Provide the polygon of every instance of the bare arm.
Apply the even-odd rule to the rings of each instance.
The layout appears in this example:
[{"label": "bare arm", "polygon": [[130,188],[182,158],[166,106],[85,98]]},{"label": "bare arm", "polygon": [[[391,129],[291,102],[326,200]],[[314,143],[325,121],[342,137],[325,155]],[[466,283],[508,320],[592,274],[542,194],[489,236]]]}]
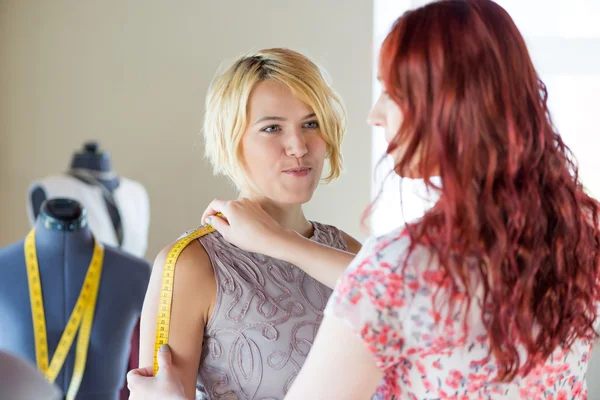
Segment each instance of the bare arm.
[{"label": "bare arm", "polygon": [[[169,344],[171,351],[173,368],[177,377],[182,381],[186,397],[193,400],[195,395],[196,382],[202,347],[204,328],[214,304],[216,296],[216,284],[212,267],[210,260],[204,249],[198,241],[194,241],[183,250],[176,264],[170,326],[169,337]],[[142,312],[140,332],[140,365],[150,367],[153,363],[157,315],[159,302],[159,296],[165,260],[170,249],[171,245],[163,249],[157,257],[154,264]]]},{"label": "bare arm", "polygon": [[[246,199],[225,202],[216,198],[208,207],[202,217],[203,222],[208,223],[218,230],[227,241],[247,251],[263,254],[286,261],[299,267],[315,279],[332,288],[361,247],[360,243],[343,232],[344,237],[348,243],[349,251],[344,251],[314,242],[301,236],[293,230],[282,227],[256,203]],[[217,216],[221,212],[221,217]]]},{"label": "bare arm", "polygon": [[354,255],[358,254],[362,247],[362,244],[357,240],[351,236],[346,233],[342,231],[343,236],[346,241],[348,248],[348,252],[352,253]]},{"label": "bare arm", "polygon": [[344,236],[348,244],[348,251],[343,251],[315,242],[297,234],[298,233],[289,230],[286,234],[281,235],[279,239],[269,250],[272,254],[267,254],[275,258],[283,260],[297,266],[315,279],[331,288],[333,288],[339,278],[358,252],[361,246],[360,242],[348,235],[344,233]]},{"label": "bare arm", "polygon": [[375,359],[359,336],[354,333],[344,321],[334,316],[327,315],[320,327],[314,343],[300,372],[286,396],[284,400],[302,400],[306,399],[323,400],[336,399],[359,400],[371,399],[384,374],[376,366]]}]

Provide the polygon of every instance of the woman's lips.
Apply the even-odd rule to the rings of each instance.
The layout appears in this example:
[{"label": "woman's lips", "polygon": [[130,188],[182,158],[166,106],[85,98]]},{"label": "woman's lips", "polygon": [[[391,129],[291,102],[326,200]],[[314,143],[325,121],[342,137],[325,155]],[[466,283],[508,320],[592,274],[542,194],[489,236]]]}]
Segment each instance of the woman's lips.
[{"label": "woman's lips", "polygon": [[311,173],[312,169],[313,168],[303,167],[299,167],[297,168],[293,168],[285,170],[282,172],[284,173],[291,176],[296,177],[303,177],[307,176]]}]

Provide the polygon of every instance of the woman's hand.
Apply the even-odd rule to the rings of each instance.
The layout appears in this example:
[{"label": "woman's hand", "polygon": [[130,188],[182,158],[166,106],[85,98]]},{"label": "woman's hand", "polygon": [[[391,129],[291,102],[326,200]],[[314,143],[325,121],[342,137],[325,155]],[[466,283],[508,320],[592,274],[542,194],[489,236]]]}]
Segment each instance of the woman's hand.
[{"label": "woman's hand", "polygon": [[[355,254],[351,252],[339,250],[306,238],[291,229],[284,228],[280,225],[256,203],[247,199],[231,201],[214,200],[203,214],[202,221],[209,224],[222,234],[225,239],[234,245],[246,251],[262,254],[287,262],[300,268],[315,279],[331,288],[333,288],[341,274],[352,260]],[[360,243],[353,239],[352,251],[356,252],[360,247]]]},{"label": "woman's hand", "polygon": [[[285,229],[280,225],[255,202],[245,199],[226,201],[215,199],[208,206],[202,217],[202,221],[212,226],[230,243],[246,251],[273,256],[272,251],[277,242],[287,237],[298,236],[295,232]],[[220,217],[215,214],[221,213]]]},{"label": "woman's hand", "polygon": [[175,374],[172,365],[171,354],[168,345],[163,345],[157,355],[159,370],[156,376],[153,376],[153,366],[140,368],[129,371],[127,375],[128,388],[130,391],[130,400],[142,399],[147,400],[186,400],[182,383]]}]

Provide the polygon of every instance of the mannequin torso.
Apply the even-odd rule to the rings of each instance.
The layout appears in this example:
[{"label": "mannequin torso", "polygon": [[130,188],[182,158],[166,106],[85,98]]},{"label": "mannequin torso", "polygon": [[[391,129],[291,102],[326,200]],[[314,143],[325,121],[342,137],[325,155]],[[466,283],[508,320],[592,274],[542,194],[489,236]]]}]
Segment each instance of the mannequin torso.
[{"label": "mannequin torso", "polygon": [[83,204],[87,209],[89,226],[99,240],[104,243],[124,250],[138,257],[144,257],[146,250],[150,215],[148,194],[142,185],[132,180],[117,176],[111,169],[109,153],[99,151],[96,143],[86,143],[83,150],[75,153],[72,159],[69,172],[61,175],[49,176],[35,182],[30,186],[28,212],[30,223],[33,225],[39,214],[41,205],[45,200],[58,197],[66,197],[74,199]]},{"label": "mannequin torso", "polygon": [[[147,261],[133,257],[109,246],[105,246],[103,267],[85,371],[77,399],[116,399],[124,381],[130,349],[130,337],[139,317],[150,273],[150,267]],[[35,225],[35,236],[48,339],[49,359],[53,354],[78,297],[93,251],[94,239],[85,222],[80,221],[82,208],[77,202],[63,199],[53,199],[45,203]],[[4,349],[35,363],[35,350],[29,293],[23,246],[25,242],[21,241],[0,250],[0,269],[4,277],[0,281],[0,349]],[[75,345],[73,346],[55,383],[66,394],[73,371]],[[71,223],[73,229],[67,229],[51,222],[58,220]]]}]

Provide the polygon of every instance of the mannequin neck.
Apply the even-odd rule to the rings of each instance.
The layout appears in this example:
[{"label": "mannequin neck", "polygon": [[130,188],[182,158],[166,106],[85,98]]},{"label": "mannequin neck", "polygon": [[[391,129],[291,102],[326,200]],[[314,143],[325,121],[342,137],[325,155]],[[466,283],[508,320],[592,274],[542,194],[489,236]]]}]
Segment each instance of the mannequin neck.
[{"label": "mannequin neck", "polygon": [[86,142],[82,149],[74,154],[71,163],[71,169],[83,169],[96,172],[97,173],[110,173],[112,172],[110,155],[106,152],[100,150],[98,143],[94,142]]},{"label": "mannequin neck", "polygon": [[264,211],[279,223],[284,228],[292,229],[303,236],[307,237],[311,237],[314,229],[312,224],[308,221],[303,212],[302,205],[298,204],[285,204],[277,203],[267,198],[242,191],[238,197],[239,198],[247,198],[260,204]]},{"label": "mannequin neck", "polygon": [[104,151],[100,151],[97,143],[93,142],[87,142],[81,151],[75,153],[72,158],[70,166],[69,174],[87,183],[93,184],[97,182],[105,186],[108,190],[113,191],[119,184],[118,176],[112,171],[110,155]]},{"label": "mannequin neck", "polygon": [[93,237],[87,223],[87,212],[79,203],[73,200],[57,198],[48,200],[43,204],[39,215],[34,226],[36,233],[36,247],[42,251],[61,252],[68,246],[68,248],[80,248],[87,245],[93,241]]},{"label": "mannequin neck", "polygon": [[87,210],[83,207],[77,201],[65,198],[55,198],[46,201],[42,204],[39,217],[36,223],[36,228],[43,226],[45,230],[64,232],[74,232],[82,229],[87,228]]},{"label": "mannequin neck", "polygon": [[61,230],[49,227],[40,214],[34,226],[36,233],[36,247],[40,249],[63,250],[68,245],[69,248],[76,248],[93,242],[93,237],[91,232],[87,226],[74,230]]}]

